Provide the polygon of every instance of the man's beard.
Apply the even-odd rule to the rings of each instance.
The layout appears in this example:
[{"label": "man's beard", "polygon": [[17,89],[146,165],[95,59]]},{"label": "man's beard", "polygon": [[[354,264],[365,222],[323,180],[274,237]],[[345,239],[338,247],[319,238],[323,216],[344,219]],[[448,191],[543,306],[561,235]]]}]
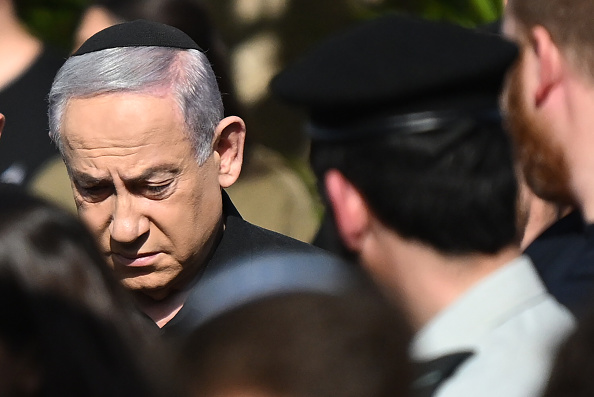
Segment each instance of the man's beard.
[{"label": "man's beard", "polygon": [[546,122],[529,113],[522,99],[523,82],[521,77],[519,64],[510,73],[507,91],[504,95],[504,107],[507,127],[514,142],[515,157],[527,183],[536,195],[542,199],[562,204],[570,205],[575,201],[569,185],[569,168],[563,152],[559,146],[554,143],[552,137],[554,133]]}]

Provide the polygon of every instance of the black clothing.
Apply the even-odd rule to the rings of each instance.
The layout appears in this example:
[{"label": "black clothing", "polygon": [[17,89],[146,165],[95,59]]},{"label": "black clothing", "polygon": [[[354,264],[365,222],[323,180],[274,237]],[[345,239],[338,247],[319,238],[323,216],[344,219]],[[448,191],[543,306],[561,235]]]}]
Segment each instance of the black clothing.
[{"label": "black clothing", "polygon": [[166,336],[182,332],[186,332],[189,325],[193,324],[191,307],[192,293],[198,289],[201,280],[239,262],[247,262],[261,259],[263,254],[272,253],[290,254],[295,253],[303,253],[324,256],[329,256],[327,252],[311,245],[259,227],[244,221],[232,203],[227,194],[223,192],[223,214],[225,221],[225,229],[221,239],[200,275],[191,288],[191,292],[184,306],[161,330]]},{"label": "black clothing", "polygon": [[0,182],[26,185],[40,168],[49,160],[58,157],[59,153],[48,136],[48,105],[47,98],[55,75],[65,59],[48,48],[44,48],[42,52],[30,67],[26,71],[4,88],[0,90],[0,112],[6,116],[6,124],[0,142]]},{"label": "black clothing", "polygon": [[473,355],[473,352],[460,352],[443,356],[427,362],[415,363],[415,368],[417,375],[412,385],[412,397],[431,397],[443,383],[455,373],[458,368],[462,363]]},{"label": "black clothing", "polygon": [[545,285],[552,295],[561,303],[567,307],[578,317],[594,297],[594,225],[586,225],[579,211],[573,212],[559,220],[546,230],[526,248],[525,252],[532,260]]}]

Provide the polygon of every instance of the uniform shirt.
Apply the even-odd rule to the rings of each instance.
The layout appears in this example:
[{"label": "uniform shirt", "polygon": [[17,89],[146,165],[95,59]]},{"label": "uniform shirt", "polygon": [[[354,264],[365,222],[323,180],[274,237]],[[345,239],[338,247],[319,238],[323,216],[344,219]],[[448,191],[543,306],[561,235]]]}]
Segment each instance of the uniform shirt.
[{"label": "uniform shirt", "polygon": [[547,380],[553,358],[559,344],[576,325],[572,314],[549,294],[540,280],[528,257],[522,256],[507,264],[478,283],[455,302],[436,316],[423,328],[416,335],[411,346],[413,360],[424,361],[460,351],[473,351],[473,355],[461,364],[454,374],[437,389],[435,396],[440,397],[521,397],[538,396]]}]

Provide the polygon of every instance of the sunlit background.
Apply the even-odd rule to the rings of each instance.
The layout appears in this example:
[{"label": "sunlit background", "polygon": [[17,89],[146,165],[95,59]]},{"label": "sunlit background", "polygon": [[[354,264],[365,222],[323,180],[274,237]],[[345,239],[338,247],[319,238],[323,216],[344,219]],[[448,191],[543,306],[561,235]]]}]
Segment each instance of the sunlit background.
[{"label": "sunlit background", "polygon": [[[307,153],[307,142],[302,131],[302,115],[294,109],[282,105],[269,96],[268,85],[270,80],[284,65],[293,60],[322,38],[361,20],[392,12],[406,12],[433,19],[449,20],[467,26],[485,24],[500,17],[502,10],[502,0],[202,0],[209,6],[213,17],[230,51],[232,70],[239,98],[245,107],[249,136],[281,152],[310,185],[311,179],[304,161]],[[34,33],[48,42],[68,52],[72,47],[72,34],[78,22],[79,15],[88,4],[88,0],[16,0],[20,15]]]}]

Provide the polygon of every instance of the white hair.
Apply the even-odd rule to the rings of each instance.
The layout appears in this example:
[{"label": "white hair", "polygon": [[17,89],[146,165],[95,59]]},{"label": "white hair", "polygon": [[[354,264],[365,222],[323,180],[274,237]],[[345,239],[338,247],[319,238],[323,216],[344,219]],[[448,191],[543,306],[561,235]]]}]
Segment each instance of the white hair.
[{"label": "white hair", "polygon": [[50,137],[63,153],[63,147],[60,135],[65,109],[70,99],[89,97],[102,94],[128,92],[138,93],[149,92],[165,87],[171,91],[179,106],[183,116],[188,136],[194,148],[200,165],[212,154],[212,142],[215,128],[223,117],[223,104],[214,73],[205,55],[198,50],[188,49],[184,50],[160,47],[123,47],[102,50],[69,58],[58,72],[52,86],[49,97],[49,111]]}]

